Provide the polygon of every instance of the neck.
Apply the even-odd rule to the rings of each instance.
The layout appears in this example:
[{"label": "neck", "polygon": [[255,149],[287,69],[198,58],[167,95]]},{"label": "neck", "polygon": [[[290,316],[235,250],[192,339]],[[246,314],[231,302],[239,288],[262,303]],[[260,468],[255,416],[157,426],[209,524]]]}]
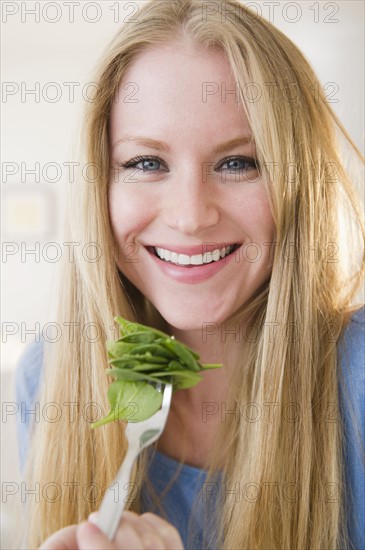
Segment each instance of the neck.
[{"label": "neck", "polygon": [[237,345],[246,339],[245,323],[232,321],[234,322],[225,322],[219,325],[216,323],[205,323],[201,328],[192,330],[182,330],[169,325],[169,333],[172,334],[179,340],[189,347],[200,356],[200,364],[209,363],[224,363],[226,369],[228,369],[230,364],[235,363],[241,346]]},{"label": "neck", "polygon": [[227,396],[232,368],[240,348],[237,344],[237,335],[228,332],[224,338],[221,331],[216,328],[214,334],[204,334],[201,330],[183,331],[170,326],[168,331],[200,355],[199,363],[203,364],[208,363],[223,363],[223,367],[211,369],[201,372],[202,379],[196,386],[174,393],[171,408],[166,427],[158,443],[157,448],[171,457],[188,463],[194,466],[205,468],[209,466],[213,442],[221,421],[221,411],[227,401]]},{"label": "neck", "polygon": [[183,331],[170,326],[170,334],[174,334],[175,337],[189,347],[200,356],[199,360],[200,364],[216,363],[222,363],[223,367],[204,371],[200,373],[202,377],[202,381],[194,387],[184,390],[176,392],[175,399],[176,404],[180,403],[189,406],[190,411],[196,410],[196,414],[201,415],[201,408],[203,402],[221,398],[227,387],[228,381],[228,373],[229,369],[224,358],[224,344],[216,335],[210,338],[203,334],[201,330]]}]

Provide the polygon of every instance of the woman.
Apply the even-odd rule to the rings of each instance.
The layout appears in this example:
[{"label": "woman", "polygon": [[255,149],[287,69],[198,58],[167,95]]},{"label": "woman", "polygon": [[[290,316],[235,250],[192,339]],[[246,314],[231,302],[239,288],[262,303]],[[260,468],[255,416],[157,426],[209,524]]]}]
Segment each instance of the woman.
[{"label": "woman", "polygon": [[[182,548],[299,548],[360,548],[364,541],[360,489],[364,482],[363,455],[364,436],[359,422],[364,400],[360,379],[364,311],[355,299],[365,270],[362,252],[364,229],[353,185],[343,167],[334,136],[336,130],[359,153],[322,96],[313,95],[314,74],[295,46],[276,29],[235,2],[217,2],[208,17],[196,0],[156,1],[146,4],[138,13],[138,23],[129,22],[119,31],[100,64],[96,94],[85,121],[86,160],[95,171],[70,189],[66,242],[93,243],[99,254],[96,262],[76,253],[75,260],[65,262],[59,301],[59,323],[74,327],[71,335],[40,351],[19,372],[20,401],[26,387],[30,403],[40,395],[41,402],[72,403],[77,414],[38,424],[32,436],[28,470],[31,482],[55,491],[29,506],[28,547],[36,546],[56,531],[42,548]],[[95,510],[122,461],[126,445],[121,424],[114,423],[92,432],[83,412],[92,402],[106,407],[105,340],[114,337],[113,317],[118,314],[168,331],[198,352],[203,362],[222,362],[225,368],[207,372],[197,387],[175,393],[168,422],[155,453],[145,452],[135,473],[135,495],[128,508],[141,515],[124,514],[116,543],[110,544],[88,523],[76,526]],[[90,323],[99,330],[92,336],[83,330]],[[339,254],[345,241],[347,256]]]}]

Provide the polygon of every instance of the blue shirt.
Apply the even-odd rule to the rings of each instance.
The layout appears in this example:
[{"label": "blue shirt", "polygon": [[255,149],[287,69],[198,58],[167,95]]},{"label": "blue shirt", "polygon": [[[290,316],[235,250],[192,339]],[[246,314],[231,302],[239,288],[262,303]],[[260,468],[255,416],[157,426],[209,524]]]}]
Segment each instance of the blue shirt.
[{"label": "blue shirt", "polygon": [[[340,411],[344,420],[345,432],[345,446],[344,450],[346,485],[348,500],[346,506],[348,527],[352,546],[351,550],[365,550],[365,475],[364,460],[365,438],[365,307],[353,314],[349,323],[337,346],[340,368],[344,381],[344,387],[340,386]],[[160,498],[166,517],[179,531],[186,549],[219,548],[218,541],[202,541],[202,522],[211,520],[211,526],[206,530],[214,534],[214,483],[206,484],[206,472],[201,469],[177,462],[157,451],[151,451],[151,459],[148,467],[149,479]],[[19,406],[18,429],[20,463],[23,468],[26,456],[31,422],[35,416],[26,412],[35,408],[43,361],[43,347],[41,343],[33,343],[27,349],[19,363],[16,375],[16,393]],[[151,511],[160,515],[160,511],[150,499],[147,492],[142,489],[142,511]],[[354,409],[355,423],[348,403],[348,398]],[[198,496],[202,489],[203,498]]]}]

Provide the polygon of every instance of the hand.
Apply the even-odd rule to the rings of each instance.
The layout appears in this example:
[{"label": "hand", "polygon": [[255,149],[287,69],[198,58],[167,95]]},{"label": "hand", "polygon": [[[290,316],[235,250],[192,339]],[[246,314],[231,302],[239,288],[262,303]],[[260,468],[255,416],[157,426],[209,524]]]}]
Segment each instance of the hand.
[{"label": "hand", "polygon": [[94,524],[89,521],[76,525],[72,525],[58,531],[46,540],[41,546],[39,550],[184,550],[181,539],[176,529],[172,525],[156,515],[151,513],[147,513],[139,515],[129,511],[125,511],[122,516],[114,541],[110,541]]}]

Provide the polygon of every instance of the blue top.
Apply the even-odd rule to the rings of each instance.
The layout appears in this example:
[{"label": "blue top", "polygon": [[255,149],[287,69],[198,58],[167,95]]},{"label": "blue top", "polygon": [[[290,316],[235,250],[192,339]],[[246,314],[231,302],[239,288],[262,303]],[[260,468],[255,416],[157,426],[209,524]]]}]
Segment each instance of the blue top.
[{"label": "blue top", "polygon": [[[347,518],[352,550],[365,550],[365,470],[364,465],[365,429],[365,306],[353,315],[338,345],[338,355],[345,384],[340,391],[340,408],[345,427],[345,469],[347,493],[349,500],[347,507]],[[218,541],[203,541],[202,536],[203,513],[205,522],[210,520],[213,526],[206,531],[214,534],[214,494],[216,490],[213,483],[205,484],[207,471],[181,463],[157,451],[149,450],[151,457],[148,468],[149,478],[155,490],[160,496],[166,517],[179,530],[185,549],[219,548]],[[19,406],[18,429],[20,463],[23,468],[26,456],[31,423],[35,416],[26,412],[35,407],[43,362],[43,343],[33,343],[27,349],[20,360],[16,374],[16,395]],[[147,492],[143,489],[142,494],[142,511],[151,511],[163,515],[150,499]],[[346,401],[348,397],[354,409],[356,423]],[[203,497],[198,497],[201,489]],[[359,448],[358,438],[362,444]]]}]

